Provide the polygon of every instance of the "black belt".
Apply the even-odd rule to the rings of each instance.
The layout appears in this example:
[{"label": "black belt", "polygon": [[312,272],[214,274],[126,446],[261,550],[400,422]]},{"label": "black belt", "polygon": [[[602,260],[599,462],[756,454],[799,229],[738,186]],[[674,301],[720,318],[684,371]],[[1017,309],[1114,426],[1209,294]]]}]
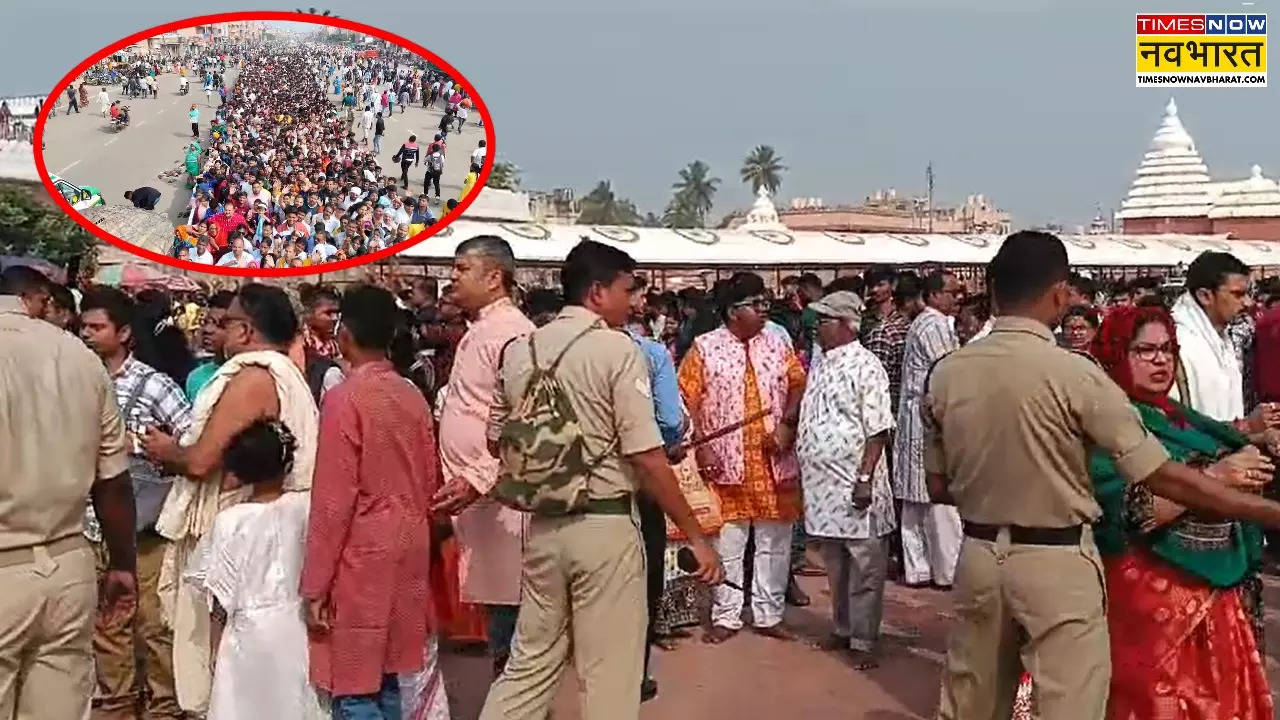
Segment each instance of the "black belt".
[{"label": "black belt", "polygon": [[1068,546],[1079,544],[1082,534],[1082,525],[1059,528],[1028,527],[1015,525],[1003,526],[969,522],[965,521],[964,526],[964,534],[977,539],[996,542],[1001,527],[1008,527],[1011,544],[1028,545]]},{"label": "black belt", "polygon": [[630,515],[634,496],[630,493],[622,495],[610,498],[598,499],[589,499],[581,509],[569,514],[578,515]]}]

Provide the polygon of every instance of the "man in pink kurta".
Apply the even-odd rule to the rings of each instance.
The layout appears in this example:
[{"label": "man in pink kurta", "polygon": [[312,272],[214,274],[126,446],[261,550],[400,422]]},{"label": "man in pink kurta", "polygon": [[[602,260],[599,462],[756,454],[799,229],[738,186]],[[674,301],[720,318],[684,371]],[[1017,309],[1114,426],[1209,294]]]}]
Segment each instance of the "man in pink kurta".
[{"label": "man in pink kurta", "polygon": [[400,718],[397,674],[417,672],[423,667],[429,632],[428,574],[430,551],[430,499],[438,484],[431,413],[424,398],[411,383],[396,373],[386,355],[398,317],[393,296],[385,290],[365,285],[348,290],[341,303],[342,321],[337,340],[352,368],[346,380],[326,393],[320,415],[320,429],[301,588],[310,630],[310,671],[312,684],[334,696],[335,717]]},{"label": "man in pink kurta", "polygon": [[439,434],[445,488],[441,494],[454,496],[444,509],[457,514],[454,523],[460,554],[461,601],[485,605],[489,616],[489,643],[497,670],[501,669],[508,654],[520,598],[523,547],[527,521],[526,514],[508,508],[486,497],[498,479],[499,461],[489,453],[486,443],[486,430],[495,393],[501,352],[510,340],[530,334],[535,327],[510,300],[510,282],[514,275],[514,260],[506,241],[492,236],[478,236],[458,245],[450,290],[451,299],[475,319],[458,346],[443,401]]}]

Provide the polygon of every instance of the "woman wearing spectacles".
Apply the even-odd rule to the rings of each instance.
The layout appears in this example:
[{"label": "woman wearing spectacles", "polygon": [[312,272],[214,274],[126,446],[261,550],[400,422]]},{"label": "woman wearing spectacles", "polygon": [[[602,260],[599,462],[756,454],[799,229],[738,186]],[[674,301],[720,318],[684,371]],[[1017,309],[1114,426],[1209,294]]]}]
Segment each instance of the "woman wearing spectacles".
[{"label": "woman wearing spectacles", "polygon": [[[1153,494],[1141,483],[1125,482],[1109,455],[1095,450],[1089,469],[1103,515],[1095,525],[1096,542],[1103,557],[1109,599],[1107,611],[1113,665],[1108,718],[1157,717],[1168,707],[1181,707],[1187,716],[1256,719],[1272,718],[1272,703],[1260,655],[1261,608],[1251,607],[1249,586],[1255,581],[1262,550],[1262,533],[1256,525],[1227,518],[1201,516]],[[1178,349],[1172,318],[1163,307],[1123,306],[1111,311],[1093,343],[1093,355],[1128,396],[1147,429],[1159,440],[1172,459],[1203,468],[1205,472],[1239,488],[1257,490],[1271,478],[1273,464],[1233,426],[1209,418],[1168,398],[1176,377]]]}]

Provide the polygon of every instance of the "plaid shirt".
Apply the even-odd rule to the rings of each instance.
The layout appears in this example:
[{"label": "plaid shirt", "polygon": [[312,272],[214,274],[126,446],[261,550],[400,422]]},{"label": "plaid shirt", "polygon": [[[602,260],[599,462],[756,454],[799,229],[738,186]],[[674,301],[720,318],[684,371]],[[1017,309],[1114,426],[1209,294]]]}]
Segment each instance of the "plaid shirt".
[{"label": "plaid shirt", "polygon": [[886,371],[889,379],[891,406],[897,409],[901,383],[902,362],[907,332],[911,322],[895,308],[868,333],[864,344],[867,349],[880,360]]},{"label": "plaid shirt", "polygon": [[[180,437],[190,429],[193,421],[192,408],[183,391],[170,377],[141,362],[130,355],[113,376],[114,389],[121,413],[125,414],[131,398],[137,393],[137,398],[124,420],[126,429],[131,435],[141,436],[149,426],[160,426],[175,437]],[[90,504],[86,513],[84,535],[93,542],[101,542],[101,529]]]}]

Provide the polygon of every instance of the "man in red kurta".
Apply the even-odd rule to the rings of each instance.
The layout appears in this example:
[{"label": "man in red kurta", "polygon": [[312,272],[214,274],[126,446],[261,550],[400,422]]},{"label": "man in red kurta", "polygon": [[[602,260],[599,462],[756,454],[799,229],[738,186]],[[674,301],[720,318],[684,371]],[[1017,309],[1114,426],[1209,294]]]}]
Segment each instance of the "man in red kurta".
[{"label": "man in red kurta", "polygon": [[428,638],[429,502],[438,482],[435,444],[429,407],[415,387],[395,372],[386,354],[400,317],[390,292],[366,284],[347,291],[342,300],[338,340],[343,357],[352,364],[347,379],[326,394],[320,413],[320,430],[301,589],[310,630],[310,671],[312,684],[333,696],[335,718],[401,718],[397,674],[421,670]]}]

